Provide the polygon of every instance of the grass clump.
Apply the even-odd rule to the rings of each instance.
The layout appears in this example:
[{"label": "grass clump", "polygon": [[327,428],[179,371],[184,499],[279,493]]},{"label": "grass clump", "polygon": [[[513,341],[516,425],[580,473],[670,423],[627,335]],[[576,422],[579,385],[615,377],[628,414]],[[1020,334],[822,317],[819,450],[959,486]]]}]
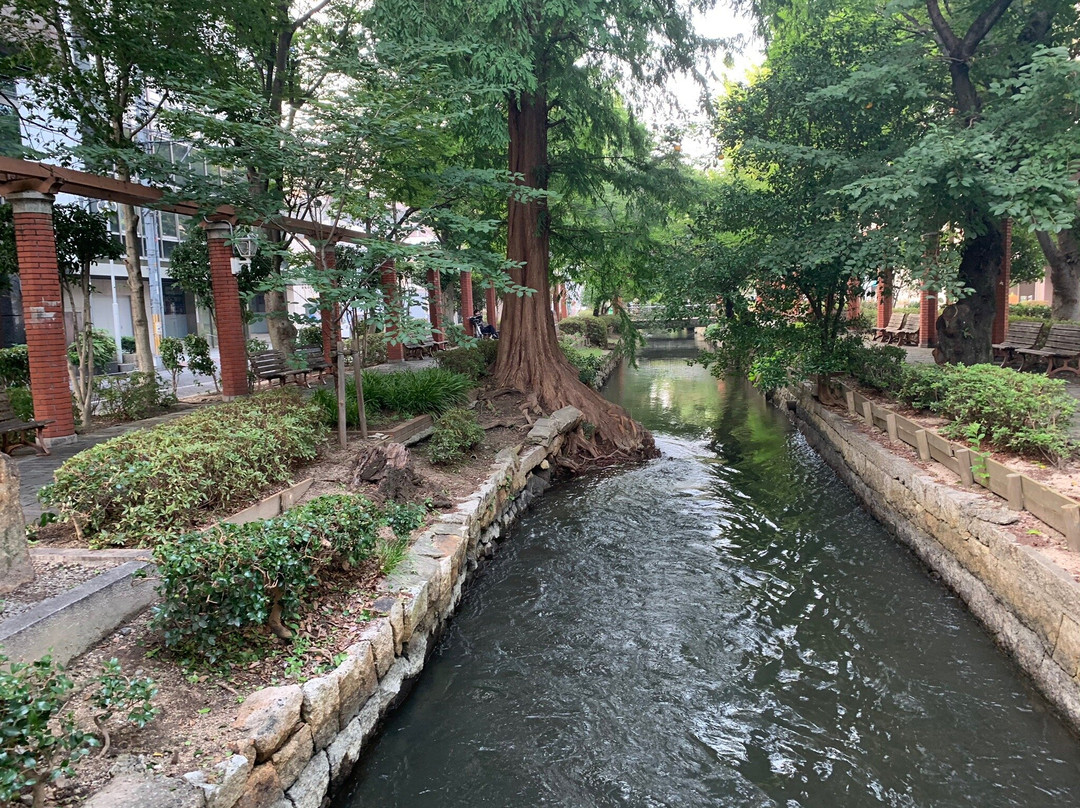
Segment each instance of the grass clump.
[{"label": "grass clump", "polygon": [[161,581],[158,589],[163,602],[155,608],[154,621],[163,631],[166,645],[188,655],[213,663],[226,657],[241,644],[229,642],[230,634],[267,623],[276,610],[282,622],[295,618],[325,571],[336,566],[357,565],[374,556],[391,563],[401,554],[388,548],[397,543],[381,544],[379,528],[389,524],[400,542],[423,521],[424,508],[391,504],[382,508],[359,496],[335,495],[316,498],[273,519],[239,525],[223,523],[206,532],[190,532],[159,543],[153,552]]},{"label": "grass clump", "polygon": [[39,496],[44,505],[53,507],[94,545],[145,545],[155,543],[160,537],[190,528],[215,513],[225,512],[257,497],[265,489],[288,482],[295,464],[315,457],[317,445],[326,437],[320,408],[304,400],[297,390],[280,390],[206,408],[158,426],[121,435],[75,455],[55,471],[54,482],[41,490]]},{"label": "grass clump", "polygon": [[[365,409],[369,418],[392,415],[407,418],[423,414],[438,414],[465,402],[473,385],[472,379],[465,375],[441,368],[426,368],[421,370],[386,373],[366,370],[363,375]],[[320,409],[326,424],[337,425],[337,396],[332,390],[320,389],[313,393],[311,399]],[[360,426],[354,379],[349,378],[346,383],[346,422],[349,427]]]},{"label": "grass clump", "polygon": [[484,431],[479,424],[474,411],[464,408],[457,408],[448,411],[435,420],[433,433],[428,443],[428,456],[431,462],[438,464],[449,464],[460,460],[468,450],[477,445],[483,440]]},{"label": "grass clump", "polygon": [[986,364],[972,366],[952,365],[914,365],[905,367],[899,398],[917,409],[929,410],[952,420],[941,432],[951,437],[968,439],[978,444],[985,441],[995,448],[1024,455],[1035,455],[1057,463],[1069,456],[1074,448],[1067,433],[1069,421],[1076,408],[1076,400],[1069,394],[1063,381]]}]

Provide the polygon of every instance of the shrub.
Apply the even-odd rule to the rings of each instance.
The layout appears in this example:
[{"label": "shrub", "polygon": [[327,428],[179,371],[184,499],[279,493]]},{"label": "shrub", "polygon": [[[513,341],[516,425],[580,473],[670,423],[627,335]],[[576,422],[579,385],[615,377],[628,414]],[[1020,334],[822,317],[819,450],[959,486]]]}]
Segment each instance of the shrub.
[{"label": "shrub", "polygon": [[565,340],[560,340],[560,347],[563,353],[570,362],[578,371],[580,380],[587,385],[593,385],[598,371],[607,357],[596,349],[579,349]]},{"label": "shrub", "polygon": [[183,368],[184,352],[184,342],[180,339],[173,337],[164,337],[159,344],[159,351],[163,366],[170,372],[173,396],[176,394],[178,377]]},{"label": "shrub", "polygon": [[[385,363],[387,359],[387,350],[384,335],[377,333],[369,333],[361,336],[364,366],[368,367]],[[346,349],[351,356],[356,337],[346,341]]]},{"label": "shrub", "polygon": [[63,518],[72,521],[81,535],[96,544],[151,544],[167,534],[190,528],[213,513],[226,511],[256,497],[263,489],[290,481],[292,467],[300,461],[312,459],[325,433],[319,408],[303,400],[299,392],[288,388],[206,408],[164,424],[122,435],[87,449],[66,461],[55,473],[54,482],[39,491],[42,502],[57,509]]},{"label": "shrub", "polygon": [[17,386],[7,388],[7,394],[16,418],[17,417],[24,421],[32,421],[34,412],[32,394],[29,387]]},{"label": "shrub", "polygon": [[861,384],[874,389],[894,393],[898,390],[903,382],[906,353],[901,347],[889,345],[868,345],[860,340],[853,340],[849,346],[848,371],[853,378]]},{"label": "shrub", "polygon": [[132,354],[136,352],[136,343],[133,336],[121,336],[121,349],[123,353]]},{"label": "shrub", "polygon": [[163,411],[176,402],[175,397],[156,373],[133,372],[128,374],[106,376],[95,378],[96,395],[102,414],[107,417],[127,421],[141,420]]},{"label": "shrub", "polygon": [[322,330],[321,325],[309,325],[301,327],[297,333],[297,347],[322,347]]},{"label": "shrub", "polygon": [[1009,305],[1009,315],[1017,317],[1051,320],[1052,315],[1052,310],[1050,305],[1039,303],[1018,303]]},{"label": "shrub", "polygon": [[484,432],[477,421],[475,413],[470,409],[456,408],[448,411],[435,420],[434,430],[428,444],[428,456],[432,463],[445,464],[455,462],[461,458],[467,450],[480,443],[484,437]]},{"label": "shrub", "polygon": [[155,608],[154,621],[163,629],[166,645],[216,661],[229,653],[223,643],[229,631],[266,624],[276,603],[284,619],[294,618],[324,570],[346,562],[354,566],[374,554],[379,526],[389,524],[401,538],[422,521],[413,511],[407,514],[396,506],[386,511],[353,494],[318,497],[273,519],[239,525],[221,523],[205,533],[187,533],[157,544],[154,553],[161,582],[158,589],[163,602]]},{"label": "shrub", "polygon": [[[110,363],[115,361],[116,353],[116,345],[115,341],[109,332],[94,328],[92,332],[92,346],[95,369],[105,369]],[[81,331],[76,336],[75,341],[68,347],[68,357],[70,362],[77,367],[79,363],[79,356],[78,349],[86,333]]]},{"label": "shrub", "polygon": [[189,334],[184,337],[184,346],[188,359],[188,366],[193,374],[211,377],[217,389],[218,385],[217,367],[210,354],[210,346],[205,337],[197,334]]},{"label": "shrub", "polygon": [[466,375],[473,379],[478,380],[489,375],[496,359],[498,348],[498,342],[493,340],[481,340],[468,347],[461,347],[446,351],[438,352],[435,357],[438,367]]},{"label": "shrub", "polygon": [[35,794],[34,805],[38,804],[44,784],[62,775],[72,776],[72,763],[87,753],[96,740],[77,729],[72,713],[63,713],[66,700],[73,687],[71,680],[61,674],[62,668],[46,657],[29,664],[12,662],[0,654],[0,804],[7,805],[19,804],[21,795]]},{"label": "shrub", "polygon": [[[607,317],[598,317],[586,314],[581,314],[562,320],[559,324],[560,333],[573,334],[582,334],[588,344],[601,348],[607,348],[608,340],[608,330],[611,320]],[[617,315],[613,315],[617,321]]]},{"label": "shrub", "polygon": [[[421,370],[386,373],[366,370],[363,374],[365,409],[370,418],[380,414],[396,414],[406,418],[422,414],[437,414],[466,401],[473,382],[468,376],[441,368],[426,368]],[[310,399],[322,409],[324,421],[331,426],[337,423],[337,398],[334,392],[325,389],[315,391]],[[351,375],[346,381],[346,422],[349,427],[359,426],[359,414],[356,401],[355,383]]]},{"label": "shrub", "polygon": [[9,348],[0,349],[0,384],[7,386],[19,386],[28,387],[30,383],[30,377],[28,349],[26,345],[16,345]]},{"label": "shrub", "polygon": [[1068,432],[1069,420],[1076,408],[1076,400],[1068,393],[1064,381],[985,364],[970,366],[948,365],[913,365],[906,368],[899,397],[916,408],[929,410],[952,420],[942,431],[945,435],[958,438],[981,435],[997,448],[1022,454],[1040,455],[1054,462],[1068,456],[1072,450]]}]

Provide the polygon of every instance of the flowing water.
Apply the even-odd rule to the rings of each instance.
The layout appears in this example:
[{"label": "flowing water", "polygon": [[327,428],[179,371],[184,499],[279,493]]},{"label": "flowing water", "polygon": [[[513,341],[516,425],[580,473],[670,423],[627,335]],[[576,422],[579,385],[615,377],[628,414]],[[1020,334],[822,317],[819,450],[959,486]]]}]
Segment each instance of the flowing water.
[{"label": "flowing water", "polygon": [[519,522],[498,556],[476,580],[406,703],[391,718],[338,801],[338,808],[593,806],[806,806],[822,808],[868,806],[1063,806],[1080,804],[1080,746],[953,596],[861,509],[853,495],[780,416],[741,383],[718,381],[685,361],[687,341],[660,342],[635,369],[621,369],[604,391],[655,432],[663,457],[646,465],[558,485]]}]

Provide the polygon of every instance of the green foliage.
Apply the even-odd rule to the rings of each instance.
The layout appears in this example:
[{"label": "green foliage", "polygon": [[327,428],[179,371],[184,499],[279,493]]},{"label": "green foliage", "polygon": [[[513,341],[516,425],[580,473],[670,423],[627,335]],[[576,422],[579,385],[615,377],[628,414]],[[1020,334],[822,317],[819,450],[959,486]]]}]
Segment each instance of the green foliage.
[{"label": "green foliage", "polygon": [[[110,363],[115,361],[116,353],[116,342],[110,333],[102,329],[95,328],[92,332],[92,340],[95,369],[104,369]],[[68,360],[77,367],[79,366],[79,347],[86,334],[81,331],[76,336],[76,340],[68,348]]]},{"label": "green foliage", "polygon": [[401,539],[421,521],[424,515],[394,505],[384,511],[363,498],[348,495],[318,497],[273,519],[239,525],[220,523],[205,533],[186,533],[158,543],[154,553],[161,581],[158,589],[163,602],[155,608],[154,622],[163,629],[166,645],[213,662],[227,656],[231,649],[227,639],[230,632],[265,624],[276,601],[281,604],[284,620],[295,618],[309,593],[317,587],[321,572],[344,563],[355,566],[374,554],[379,526],[390,525]]},{"label": "green foliage", "polygon": [[171,373],[172,395],[176,395],[178,374],[183,370],[184,350],[184,343],[181,339],[173,337],[164,337],[159,344],[159,351],[163,366]]},{"label": "green foliage", "polygon": [[212,514],[227,511],[258,496],[264,489],[290,481],[293,465],[313,458],[325,434],[319,407],[303,400],[298,391],[284,389],[198,410],[168,423],[122,435],[78,453],[55,471],[55,482],[41,489],[40,499],[76,525],[81,534],[97,545],[113,544],[150,545],[168,534],[192,527]]},{"label": "green foliage", "polygon": [[34,413],[32,392],[28,387],[18,386],[7,387],[7,394],[13,410],[16,416],[24,421],[32,421]]},{"label": "green foliage", "polygon": [[136,352],[136,343],[133,336],[121,336],[121,349],[123,353],[132,354]]},{"label": "green foliage", "polygon": [[126,421],[135,421],[156,415],[176,403],[176,397],[156,373],[145,373],[137,371],[131,373],[98,377],[94,379],[99,411],[108,418]]},{"label": "green foliage", "polygon": [[7,386],[15,385],[28,387],[30,383],[30,374],[28,349],[26,345],[16,345],[9,348],[0,349],[0,384]]},{"label": "green foliage", "polygon": [[898,391],[903,382],[906,358],[906,352],[898,346],[886,345],[868,345],[860,341],[854,341],[849,347],[847,370],[857,382],[873,389],[894,393]]},{"label": "green foliage", "polygon": [[[423,414],[437,414],[466,401],[473,382],[468,376],[441,368],[426,368],[416,371],[403,371],[388,373],[366,370],[363,374],[365,406],[368,417],[394,415],[405,418]],[[324,388],[314,391],[310,399],[321,408],[324,421],[331,426],[337,424],[337,399],[335,393]],[[359,419],[354,378],[350,377],[346,380],[346,422],[348,427],[359,427]]]},{"label": "green foliage", "polygon": [[563,353],[570,362],[578,371],[580,381],[591,386],[595,383],[597,373],[606,360],[608,355],[595,348],[587,349],[579,349],[566,340],[560,340],[560,347]]},{"label": "green foliage", "polygon": [[0,805],[18,804],[22,795],[40,791],[44,784],[62,775],[72,776],[72,764],[89,751],[96,741],[78,729],[71,713],[62,713],[73,686],[71,680],[61,674],[62,668],[46,657],[27,664],[10,661],[0,654]]},{"label": "green foliage", "polygon": [[1067,457],[1074,451],[1068,433],[1069,421],[1077,406],[1076,399],[1069,394],[1063,381],[991,365],[913,365],[906,368],[899,397],[916,408],[928,410],[952,420],[942,432],[956,438],[968,437],[974,428],[996,448],[1021,454],[1041,456],[1055,463]]},{"label": "green foliage", "polygon": [[210,354],[210,346],[205,337],[192,333],[185,336],[183,341],[188,360],[188,367],[196,375],[208,376],[213,380],[216,388],[218,383],[217,374],[217,367]]},{"label": "green foliage", "polygon": [[316,324],[305,326],[299,329],[297,335],[297,347],[322,347],[322,331],[321,326]]},{"label": "green foliage", "polygon": [[125,720],[140,729],[152,721],[160,711],[152,702],[158,691],[152,679],[144,677],[129,677],[124,675],[120,663],[115,657],[104,664],[102,673],[97,678],[98,687],[91,697],[91,701],[97,709],[95,719],[100,725],[108,721],[115,713],[126,711]]},{"label": "green foliage", "polygon": [[1018,317],[1032,319],[1050,320],[1052,317],[1052,310],[1050,305],[1039,303],[1018,303],[1009,305],[1009,313],[1010,317]]},{"label": "green foliage", "polygon": [[611,326],[613,317],[617,321],[617,316],[607,315],[598,317],[586,314],[580,314],[560,321],[559,326],[560,332],[566,334],[581,334],[589,345],[604,349],[608,347],[608,331]]},{"label": "green foliage", "polygon": [[468,450],[480,443],[484,437],[484,432],[477,420],[475,413],[471,409],[457,408],[448,411],[435,420],[433,433],[428,442],[427,453],[432,463],[447,464],[460,460]]},{"label": "green foliage", "polygon": [[496,359],[498,348],[498,342],[493,340],[476,340],[472,345],[439,352],[434,356],[439,367],[451,371],[465,375],[477,381],[489,375]]}]

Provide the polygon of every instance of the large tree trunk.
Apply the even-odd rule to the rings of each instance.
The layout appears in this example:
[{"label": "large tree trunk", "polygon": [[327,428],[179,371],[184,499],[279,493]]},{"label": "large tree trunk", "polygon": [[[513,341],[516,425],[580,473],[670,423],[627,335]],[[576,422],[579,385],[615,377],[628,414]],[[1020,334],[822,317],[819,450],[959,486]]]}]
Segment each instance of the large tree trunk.
[{"label": "large tree trunk", "polygon": [[984,217],[981,233],[968,238],[963,245],[958,275],[962,285],[973,290],[970,294],[944,308],[937,322],[938,355],[944,362],[968,365],[992,362],[992,331],[996,308],[996,286],[1003,258],[1004,238],[998,222]]},{"label": "large tree trunk", "polygon": [[[513,282],[536,291],[529,296],[506,295],[494,376],[497,384],[526,393],[546,413],[568,405],[578,407],[594,428],[590,447],[579,439],[580,447],[597,459],[614,460],[635,459],[657,455],[653,438],[620,407],[609,402],[579,380],[578,373],[561,352],[554,327],[549,290],[549,233],[548,214],[544,200],[525,203],[511,198],[508,209],[508,260],[520,265],[510,272]],[[547,188],[547,104],[544,95],[525,94],[509,102],[509,169],[526,186],[541,189]]]},{"label": "large tree trunk", "polygon": [[[125,263],[130,293],[130,304],[138,368],[140,372],[154,373],[154,365],[150,332],[145,302],[139,245],[137,213],[134,206],[126,204],[118,204],[120,213],[124,221],[125,235]],[[130,176],[123,176],[125,172],[121,172],[121,180],[130,181]]]},{"label": "large tree trunk", "polygon": [[1053,288],[1052,307],[1052,315],[1054,319],[1080,321],[1080,243],[1077,238],[1075,229],[1061,231],[1056,238],[1045,232],[1037,232],[1037,237],[1050,267]]}]

